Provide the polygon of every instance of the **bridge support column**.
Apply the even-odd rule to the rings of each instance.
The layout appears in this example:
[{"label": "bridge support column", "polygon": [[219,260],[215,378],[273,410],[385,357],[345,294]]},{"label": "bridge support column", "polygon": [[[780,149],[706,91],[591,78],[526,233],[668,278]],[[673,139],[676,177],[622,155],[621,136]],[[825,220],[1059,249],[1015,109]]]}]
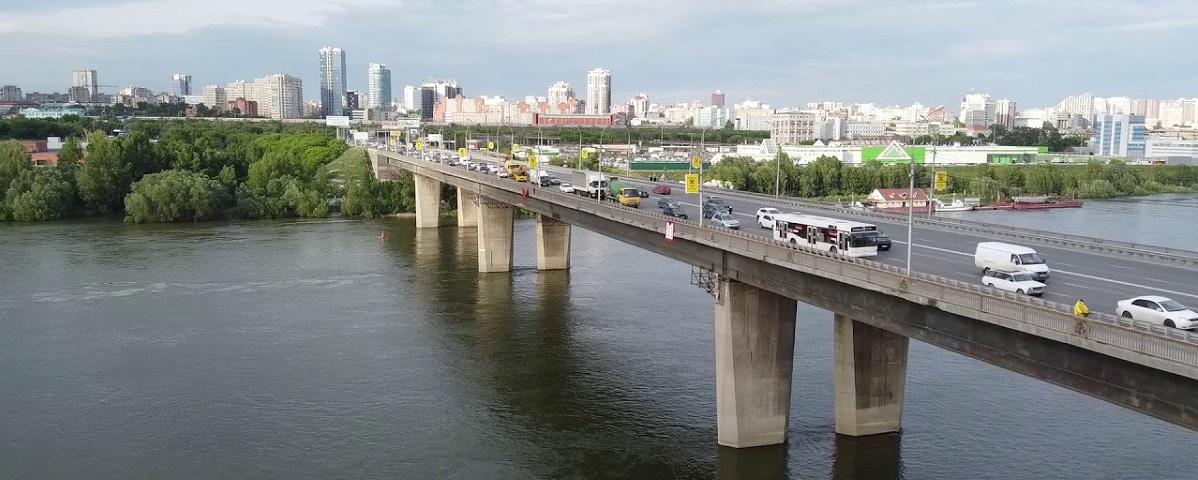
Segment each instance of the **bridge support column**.
[{"label": "bridge support column", "polygon": [[909,338],[852,319],[844,315],[835,314],[835,370],[834,375],[836,432],[843,435],[862,436],[900,431],[904,396]]},{"label": "bridge support column", "polygon": [[478,253],[479,269],[480,273],[501,272],[507,272],[511,270],[513,253],[513,229],[514,209],[511,205],[496,201],[479,195],[478,216]]},{"label": "bridge support column", "polygon": [[479,216],[478,196],[458,186],[457,191],[457,227],[477,227]]},{"label": "bridge support column", "polygon": [[416,228],[438,228],[440,224],[440,202],[441,182],[432,178],[414,174],[416,218]]},{"label": "bridge support column", "polygon": [[570,256],[571,225],[567,223],[542,215],[538,215],[536,233],[536,240],[537,266],[538,270],[569,270]]},{"label": "bridge support column", "polygon": [[797,305],[795,300],[733,280],[720,280],[715,309],[717,435],[719,445],[741,448],[785,443],[788,428]]}]

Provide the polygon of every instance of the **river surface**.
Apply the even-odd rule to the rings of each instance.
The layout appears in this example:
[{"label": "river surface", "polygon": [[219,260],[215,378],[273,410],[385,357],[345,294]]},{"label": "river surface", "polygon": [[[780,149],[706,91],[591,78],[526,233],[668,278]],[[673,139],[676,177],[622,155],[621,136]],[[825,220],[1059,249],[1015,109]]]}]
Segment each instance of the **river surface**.
[{"label": "river surface", "polygon": [[[141,478],[443,478],[1000,479],[1193,479],[1198,471],[1197,436],[1191,431],[920,343],[911,342],[903,434],[854,439],[834,434],[832,320],[830,313],[800,304],[789,444],[741,451],[715,446],[713,298],[688,282],[690,267],[586,231],[575,228],[571,272],[536,272],[532,220],[516,221],[516,270],[510,274],[477,274],[475,231],[450,228],[417,232],[410,218],[365,221],[255,222],[136,226],[98,219],[0,227],[0,479]],[[1046,218],[1040,229],[1063,224],[1062,215],[1097,235],[1130,231],[1103,226],[1093,215],[1121,217],[1120,208],[1157,209],[1143,200],[1108,202],[1046,214],[1018,212],[1021,223]],[[1180,236],[1198,237],[1192,202],[1188,222],[1172,222]]]}]

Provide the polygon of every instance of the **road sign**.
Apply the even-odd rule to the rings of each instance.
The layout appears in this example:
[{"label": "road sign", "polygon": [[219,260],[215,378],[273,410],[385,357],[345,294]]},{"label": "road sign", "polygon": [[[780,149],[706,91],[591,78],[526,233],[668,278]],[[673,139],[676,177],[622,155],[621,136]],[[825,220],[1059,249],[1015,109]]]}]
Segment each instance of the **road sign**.
[{"label": "road sign", "polygon": [[488,141],[487,145],[487,149],[492,151],[495,150],[496,146],[495,143],[496,142]]},{"label": "road sign", "polygon": [[907,153],[902,144],[896,141],[892,141],[876,158],[876,160],[883,161],[909,161],[913,158]]},{"label": "road sign", "polygon": [[945,190],[947,186],[948,175],[946,171],[936,171],[935,174],[934,188],[937,190]]},{"label": "road sign", "polygon": [[511,146],[511,151],[513,154],[519,151],[520,150],[520,146],[517,144],[513,143]]},{"label": "road sign", "polygon": [[397,144],[397,140],[394,138],[390,138],[389,141],[389,145],[394,146],[398,145]]},{"label": "road sign", "polygon": [[694,169],[700,169],[702,165],[702,161],[700,156],[696,155],[691,157],[691,168]]},{"label": "road sign", "polygon": [[531,169],[536,169],[538,168],[538,164],[539,162],[536,154],[530,154],[529,157],[528,162],[530,170]]},{"label": "road sign", "polygon": [[674,238],[675,224],[671,221],[666,221],[665,232],[665,239],[672,241]]},{"label": "road sign", "polygon": [[465,161],[468,157],[468,153],[466,148],[462,147],[458,149],[458,154],[460,159]]},{"label": "road sign", "polygon": [[686,186],[685,190],[687,194],[695,194],[699,192],[699,174],[688,174],[685,176]]},{"label": "road sign", "polygon": [[415,143],[417,151],[423,151],[423,142],[419,142],[419,141]]}]

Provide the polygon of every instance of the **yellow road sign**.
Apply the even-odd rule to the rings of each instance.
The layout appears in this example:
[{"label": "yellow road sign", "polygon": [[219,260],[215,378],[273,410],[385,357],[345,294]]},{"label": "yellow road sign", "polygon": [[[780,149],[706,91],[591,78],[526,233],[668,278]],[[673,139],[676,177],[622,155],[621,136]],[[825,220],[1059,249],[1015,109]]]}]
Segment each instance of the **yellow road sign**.
[{"label": "yellow road sign", "polygon": [[418,151],[422,151],[423,149],[423,143],[421,142],[416,142],[416,148]]},{"label": "yellow road sign", "polygon": [[489,141],[488,141],[487,145],[487,149],[492,151],[495,150],[495,142]]},{"label": "yellow road sign", "polygon": [[462,147],[458,149],[459,158],[465,161],[468,157],[468,153],[466,148]]},{"label": "yellow road sign", "polygon": [[694,169],[700,169],[702,165],[702,161],[700,156],[696,155],[691,157],[691,168]]},{"label": "yellow road sign", "polygon": [[513,143],[511,146],[511,151],[513,154],[519,151],[520,150],[520,146],[517,144]]},{"label": "yellow road sign", "polygon": [[686,186],[686,194],[695,194],[699,192],[699,174],[688,174],[685,176]]},{"label": "yellow road sign", "polygon": [[389,143],[391,146],[395,146],[397,144],[397,140],[395,138],[391,138],[389,141]]},{"label": "yellow road sign", "polygon": [[934,188],[937,190],[945,190],[947,186],[948,175],[946,171],[936,171],[935,173]]},{"label": "yellow road sign", "polygon": [[537,157],[536,154],[531,154],[530,153],[528,162],[530,170],[531,169],[536,169],[538,168],[538,164],[539,162]]}]

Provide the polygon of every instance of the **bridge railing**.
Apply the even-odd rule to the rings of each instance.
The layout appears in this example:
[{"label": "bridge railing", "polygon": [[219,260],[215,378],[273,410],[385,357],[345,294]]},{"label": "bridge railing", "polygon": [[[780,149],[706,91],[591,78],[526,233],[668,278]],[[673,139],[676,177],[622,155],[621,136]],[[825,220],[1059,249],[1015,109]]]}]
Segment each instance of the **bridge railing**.
[{"label": "bridge railing", "polygon": [[[441,173],[517,193],[526,188],[532,197],[613,220],[664,234],[666,220],[674,223],[676,237],[735,252],[740,255],[921,302],[949,312],[1088,348],[1086,342],[1109,346],[1179,364],[1184,367],[1172,371],[1198,379],[1198,334],[1120,318],[1097,311],[1088,318],[1073,316],[1071,306],[920,272],[906,275],[900,267],[861,258],[851,257],[733,230],[699,225],[697,220],[682,219],[624,206],[617,203],[564,193],[552,188],[533,187],[529,184],[501,180],[492,175],[434,164]],[[1155,367],[1169,369],[1176,365],[1166,364]],[[411,160],[416,165],[430,163]]]}]

